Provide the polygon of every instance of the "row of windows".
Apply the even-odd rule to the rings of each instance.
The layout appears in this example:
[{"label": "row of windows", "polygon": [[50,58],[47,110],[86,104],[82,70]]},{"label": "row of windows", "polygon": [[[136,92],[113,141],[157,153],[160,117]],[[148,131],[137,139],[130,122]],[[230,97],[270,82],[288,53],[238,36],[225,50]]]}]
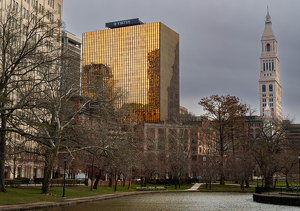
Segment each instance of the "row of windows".
[{"label": "row of windows", "polygon": [[[269,106],[272,107],[275,105],[273,103],[269,103]],[[263,103],[263,107],[266,107],[267,103]]]},{"label": "row of windows", "polygon": [[[273,90],[273,86],[271,83],[269,86],[269,92],[272,92]],[[262,92],[266,92],[266,85],[262,85]]]},{"label": "row of windows", "polygon": [[[270,97],[269,102],[273,102],[273,98],[271,98]],[[267,102],[267,99],[262,99],[262,102]]]},{"label": "row of windows", "polygon": [[264,60],[263,63],[263,69],[264,71],[269,70],[274,70],[275,68],[273,59],[271,62],[271,60],[267,61]]}]

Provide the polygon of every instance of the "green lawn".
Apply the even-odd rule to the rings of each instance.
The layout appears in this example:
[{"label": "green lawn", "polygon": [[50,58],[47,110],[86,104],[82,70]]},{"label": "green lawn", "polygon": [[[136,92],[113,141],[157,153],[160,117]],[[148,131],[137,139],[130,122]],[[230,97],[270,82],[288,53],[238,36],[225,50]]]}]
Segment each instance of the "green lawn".
[{"label": "green lawn", "polygon": [[215,192],[255,192],[255,188],[254,187],[246,188],[244,189],[246,190],[241,190],[240,186],[226,185],[212,184],[211,187],[211,191],[209,188],[209,184],[207,189],[206,187],[205,189],[205,185],[201,186],[198,190],[200,191]]},{"label": "green lawn", "polygon": [[[278,182],[277,180],[276,187],[286,187],[286,182],[283,180],[279,180]],[[255,180],[251,181],[249,181],[249,184],[252,185],[257,186],[257,181]],[[225,184],[235,184],[235,182],[233,181],[225,181]],[[289,185],[293,185],[293,186],[297,185],[297,182],[292,182],[294,183],[289,183]],[[259,187],[260,186],[262,185],[262,181],[260,179],[258,182]]]},{"label": "green lawn", "polygon": [[[25,186],[27,187],[12,188],[8,188],[6,193],[0,193],[0,205],[18,204],[35,202],[44,201],[62,201],[63,188],[59,187],[51,188],[52,196],[48,196],[41,194],[41,187],[33,187]],[[68,199],[89,196],[114,193],[114,188],[106,187],[100,187],[96,190],[90,191],[90,187],[80,185],[75,187],[66,187],[65,194]],[[124,187],[121,185],[117,185],[117,193],[124,192],[131,192],[136,191],[136,187],[140,187],[140,185],[131,185],[131,189],[128,189],[128,184]],[[181,189],[179,186],[177,190],[182,190],[190,188],[193,185],[181,185]],[[168,186],[168,190],[175,190],[175,185],[170,185],[172,186]],[[163,185],[153,185],[149,184],[148,186],[159,186],[166,187]]]}]

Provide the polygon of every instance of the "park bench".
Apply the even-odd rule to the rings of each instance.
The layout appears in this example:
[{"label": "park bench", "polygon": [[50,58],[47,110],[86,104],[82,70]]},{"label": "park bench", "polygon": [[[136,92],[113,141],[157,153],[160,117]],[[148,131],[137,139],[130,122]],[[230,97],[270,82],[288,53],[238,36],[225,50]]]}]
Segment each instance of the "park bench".
[{"label": "park bench", "polygon": [[292,192],[296,189],[295,188],[294,186],[289,186],[291,187],[286,188],[286,192]]},{"label": "park bench", "polygon": [[139,191],[150,191],[161,190],[165,190],[165,188],[161,186],[158,187],[152,186],[148,187],[136,187],[136,190]]}]

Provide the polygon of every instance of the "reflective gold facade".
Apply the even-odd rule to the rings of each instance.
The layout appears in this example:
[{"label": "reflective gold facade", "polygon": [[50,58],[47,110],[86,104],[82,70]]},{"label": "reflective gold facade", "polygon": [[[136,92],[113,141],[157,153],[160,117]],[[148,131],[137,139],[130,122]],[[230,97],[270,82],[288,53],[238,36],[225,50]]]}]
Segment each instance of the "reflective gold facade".
[{"label": "reflective gold facade", "polygon": [[[103,86],[102,83],[109,80],[113,81],[113,92],[121,92],[122,96],[116,109],[122,109],[135,114],[140,120],[146,123],[157,123],[167,121],[174,115],[179,115],[179,35],[175,32],[160,22],[155,23],[145,24],[85,33],[83,35],[83,62],[82,95],[90,97],[98,91],[86,91],[87,86],[97,81],[99,87]],[[106,79],[98,80],[95,76],[100,68],[94,67],[105,67],[106,71]]]}]

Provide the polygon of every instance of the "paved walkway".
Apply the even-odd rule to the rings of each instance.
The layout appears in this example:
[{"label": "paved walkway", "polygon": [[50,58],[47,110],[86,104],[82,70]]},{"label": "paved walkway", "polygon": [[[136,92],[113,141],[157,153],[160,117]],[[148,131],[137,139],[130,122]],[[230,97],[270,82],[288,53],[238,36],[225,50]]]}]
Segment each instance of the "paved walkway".
[{"label": "paved walkway", "polygon": [[[84,197],[68,199],[69,198],[63,199],[59,202],[52,202],[46,201],[30,203],[25,204],[5,205],[0,205],[0,211],[16,211],[16,210],[20,211],[32,209],[32,210],[37,209],[50,208],[48,207],[61,206],[72,205],[80,203],[87,202],[97,201],[126,196],[131,195],[144,194],[151,193],[148,191],[137,191],[133,192],[127,192],[108,194],[104,194],[93,196]],[[205,183],[195,183],[190,189],[184,190],[182,191],[197,191],[198,188]],[[154,192],[166,192],[164,191],[156,191]],[[151,191],[152,194],[154,191]]]},{"label": "paved walkway", "polygon": [[0,205],[0,211],[14,211],[19,210],[17,211],[28,210],[41,209],[46,208],[60,206],[72,205],[80,203],[87,202],[97,201],[115,198],[119,197],[123,197],[128,195],[132,195],[143,194],[148,193],[148,191],[143,192],[143,191],[139,192],[125,192],[121,193],[105,194],[98,195],[85,197],[67,199],[62,199],[62,201],[58,202],[45,201],[30,203],[24,204],[4,205]]},{"label": "paved walkway", "polygon": [[184,190],[187,191],[197,191],[200,186],[204,184],[205,183],[195,183],[190,189]]}]

